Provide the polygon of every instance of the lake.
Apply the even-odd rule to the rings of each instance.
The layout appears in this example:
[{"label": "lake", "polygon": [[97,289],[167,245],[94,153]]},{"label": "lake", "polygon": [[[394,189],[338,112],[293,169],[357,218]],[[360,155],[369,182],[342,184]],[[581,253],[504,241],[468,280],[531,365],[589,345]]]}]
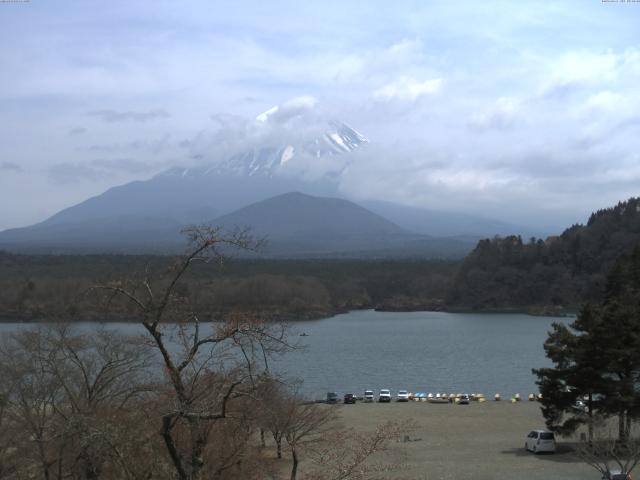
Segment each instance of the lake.
[{"label": "lake", "polygon": [[[306,346],[303,350],[292,352],[274,362],[272,368],[291,378],[303,379],[302,392],[314,398],[323,398],[327,391],[362,393],[367,387],[376,390],[385,388],[427,392],[481,392],[488,396],[498,392],[505,398],[517,393],[524,395],[537,390],[531,369],[551,365],[544,355],[543,344],[552,323],[558,318],[529,316],[522,314],[461,314],[437,312],[393,312],[354,311],[322,320],[302,321],[292,324],[292,340]],[[139,333],[143,329],[137,324],[112,324],[112,327],[130,333]],[[30,328],[30,324],[6,323],[0,325],[0,334],[22,328]]]},{"label": "lake", "polygon": [[293,352],[277,364],[278,368],[292,376],[304,379],[304,392],[318,398],[333,390],[343,393],[351,391],[361,394],[366,387],[376,390],[381,388],[404,389],[415,392],[481,392],[488,396],[499,392],[505,398],[518,392],[522,395],[538,391],[530,369],[551,365],[544,353],[543,345],[552,324],[558,318],[538,317],[521,314],[460,314],[436,312],[390,312],[355,311],[322,320],[295,323],[295,332],[309,334],[299,339],[308,345],[304,352]]}]

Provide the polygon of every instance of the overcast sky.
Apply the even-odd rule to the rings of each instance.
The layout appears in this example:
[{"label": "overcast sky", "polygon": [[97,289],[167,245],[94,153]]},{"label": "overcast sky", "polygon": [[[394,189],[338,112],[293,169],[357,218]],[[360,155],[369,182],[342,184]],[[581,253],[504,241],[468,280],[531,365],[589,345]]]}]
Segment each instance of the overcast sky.
[{"label": "overcast sky", "polygon": [[113,1],[105,2],[32,0],[26,3],[0,2],[0,229],[31,224],[115,185],[149,177],[173,165],[189,165],[200,159],[185,147],[225,123],[253,117],[273,106],[302,98],[304,105],[345,121],[372,140],[341,185],[344,195],[354,199],[379,198],[437,209],[462,210],[524,224],[560,225],[584,220],[588,212],[640,193],[640,3],[588,0],[556,2],[498,1],[361,1],[202,1]]}]

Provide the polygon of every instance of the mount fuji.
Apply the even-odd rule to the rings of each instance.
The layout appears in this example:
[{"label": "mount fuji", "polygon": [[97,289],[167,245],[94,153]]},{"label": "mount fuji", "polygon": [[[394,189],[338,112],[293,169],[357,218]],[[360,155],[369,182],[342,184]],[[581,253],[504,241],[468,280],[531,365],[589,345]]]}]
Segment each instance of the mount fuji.
[{"label": "mount fuji", "polygon": [[[332,209],[346,201],[337,199],[341,179],[355,159],[365,155],[370,140],[343,121],[312,119],[300,114],[296,104],[283,107],[274,107],[259,115],[250,124],[252,134],[238,143],[239,147],[234,152],[220,146],[227,156],[194,166],[169,168],[147,180],[135,181],[108,189],[103,193],[61,211],[42,222],[28,227],[0,231],[0,249],[45,252],[169,252],[185,246],[179,232],[183,225],[208,223],[230,225],[231,220],[242,221],[252,217],[262,227],[270,222],[285,225],[290,221],[294,230],[304,223],[306,232],[320,232]],[[452,216],[455,227],[449,233],[435,225],[434,216],[397,205],[371,203],[364,208],[349,202],[353,207],[341,226],[333,231],[331,240],[320,241],[334,253],[375,251],[386,256],[404,255],[437,256],[462,255],[471,249],[479,233],[493,236],[497,231],[478,232],[478,228],[467,230],[465,226],[476,219]],[[310,236],[297,234],[277,241],[281,248],[276,255],[286,256],[289,251],[303,256],[314,243],[313,251],[320,253],[322,249]],[[368,230],[373,216],[393,224],[394,229]],[[297,202],[307,207],[300,210],[288,205],[286,210],[295,213],[286,218],[273,207]],[[465,233],[473,234],[471,238],[439,240],[436,248],[431,235],[463,237]],[[247,211],[262,211],[259,223],[256,216],[248,217],[244,208],[254,204],[262,205]],[[274,197],[280,198],[265,205],[259,203]],[[291,192],[303,192],[306,196],[284,195]],[[362,235],[355,235],[353,229],[362,228]],[[208,149],[218,150],[215,141]],[[274,238],[277,232],[267,232]]]},{"label": "mount fuji", "polygon": [[296,142],[279,138],[280,144],[255,145],[246,150],[238,152],[221,161],[188,168],[171,168],[145,181],[136,181],[112,188],[101,194],[57,213],[38,225],[46,225],[92,221],[103,218],[126,217],[166,218],[183,224],[205,221],[268,197],[292,191],[301,191],[316,195],[337,196],[339,177],[350,164],[350,154],[368,143],[365,137],[345,123],[330,121],[320,135],[309,138],[296,138]]}]

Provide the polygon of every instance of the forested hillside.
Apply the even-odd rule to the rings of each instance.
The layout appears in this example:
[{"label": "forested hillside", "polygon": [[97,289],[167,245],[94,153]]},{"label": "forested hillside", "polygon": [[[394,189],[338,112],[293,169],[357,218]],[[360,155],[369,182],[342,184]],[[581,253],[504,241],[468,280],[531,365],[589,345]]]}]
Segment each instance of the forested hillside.
[{"label": "forested hillside", "polygon": [[[632,251],[640,242],[640,199],[633,198],[614,207],[594,212],[585,225],[574,225],[555,238],[523,240],[520,236],[482,240],[463,262],[408,259],[387,260],[321,259],[280,260],[270,259],[237,259],[218,264],[197,265],[184,283],[199,311],[223,315],[232,312],[258,312],[268,318],[317,318],[352,309],[371,308],[390,310],[421,310],[430,309],[496,311],[510,310],[552,314],[576,309],[586,301],[600,301],[603,297],[606,277],[619,257]],[[105,319],[103,307],[95,304],[86,292],[94,285],[118,279],[139,279],[141,275],[159,276],[174,261],[174,257],[110,255],[19,255],[0,252],[0,319]]]},{"label": "forested hillside", "polygon": [[482,240],[462,264],[447,299],[447,305],[481,310],[524,309],[541,312],[552,312],[563,307],[574,308],[586,300],[597,301],[603,297],[606,276],[620,256],[631,252],[640,242],[640,198],[632,198],[613,207],[597,211],[591,215],[586,225],[574,225],[557,237],[549,237],[545,240],[532,238],[524,242],[519,236]]}]

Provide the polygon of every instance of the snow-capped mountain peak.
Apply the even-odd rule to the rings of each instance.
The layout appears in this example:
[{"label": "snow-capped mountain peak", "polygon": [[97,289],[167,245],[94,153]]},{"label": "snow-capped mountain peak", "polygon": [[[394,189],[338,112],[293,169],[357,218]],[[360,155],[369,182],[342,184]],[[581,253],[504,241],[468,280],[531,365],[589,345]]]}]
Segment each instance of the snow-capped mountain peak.
[{"label": "snow-capped mountain peak", "polygon": [[[350,162],[350,154],[370,141],[366,137],[344,122],[332,120],[326,123],[326,127],[313,129],[317,133],[304,136],[300,132],[284,129],[279,137],[281,144],[274,144],[273,135],[263,143],[259,142],[220,161],[202,166],[187,169],[174,167],[160,175],[189,177],[214,175],[259,176],[271,177],[281,175],[300,175],[305,176],[305,172],[313,171],[313,177],[326,176],[334,178],[342,172]],[[255,117],[258,122],[268,122],[270,116],[278,113],[278,107],[274,107]],[[288,132],[293,138],[286,139]]]}]

